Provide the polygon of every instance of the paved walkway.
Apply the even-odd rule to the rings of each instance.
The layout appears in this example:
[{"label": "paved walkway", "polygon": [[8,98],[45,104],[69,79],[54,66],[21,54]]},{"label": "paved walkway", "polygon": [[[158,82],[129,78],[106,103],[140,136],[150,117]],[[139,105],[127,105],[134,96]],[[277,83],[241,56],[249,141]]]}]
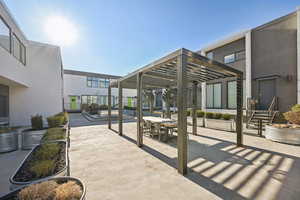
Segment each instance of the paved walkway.
[{"label": "paved walkway", "polygon": [[[78,126],[71,129],[71,147],[70,151],[71,167],[71,175],[82,179],[87,186],[87,199],[91,200],[144,199],[162,199],[166,200],[171,199],[198,199],[260,199],[264,200],[279,199],[300,199],[300,146],[294,146],[277,143],[252,135],[245,135],[244,140],[246,145],[244,148],[236,147],[234,133],[201,128],[197,128],[199,136],[189,135],[189,173],[186,177],[178,174],[176,168],[176,138],[166,144],[144,136],[144,148],[139,148],[135,145],[136,133],[136,123],[124,123],[124,136],[120,137],[116,132],[107,129],[107,125],[100,125]],[[113,128],[117,131],[117,124],[113,124]]]}]

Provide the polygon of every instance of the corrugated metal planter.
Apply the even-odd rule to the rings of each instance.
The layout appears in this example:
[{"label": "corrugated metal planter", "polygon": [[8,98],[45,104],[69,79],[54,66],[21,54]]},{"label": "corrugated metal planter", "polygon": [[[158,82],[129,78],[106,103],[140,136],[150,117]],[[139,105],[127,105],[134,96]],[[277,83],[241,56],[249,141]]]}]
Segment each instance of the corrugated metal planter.
[{"label": "corrugated metal planter", "polygon": [[29,150],[36,146],[40,144],[41,139],[45,133],[46,131],[46,129],[41,130],[37,130],[25,129],[22,133],[22,149],[27,150]]},{"label": "corrugated metal planter", "polygon": [[1,197],[0,196],[0,200],[3,200],[12,199],[23,189],[31,185],[40,183],[48,181],[56,181],[58,183],[63,183],[69,181],[74,181],[81,187],[82,191],[82,195],[80,199],[81,200],[85,200],[86,198],[86,188],[84,184],[80,179],[72,177],[57,177],[53,178],[50,178],[37,181],[33,182],[29,185],[24,186],[16,189]]},{"label": "corrugated metal planter", "polygon": [[15,131],[10,131],[6,133],[0,133],[0,153],[9,152],[13,151],[18,150],[18,146],[19,142],[18,139],[18,135],[19,135],[17,130],[13,130]]},{"label": "corrugated metal planter", "polygon": [[[62,142],[56,142],[59,143],[64,143],[65,145],[65,166],[60,171],[56,173],[51,176],[35,180],[31,181],[24,182],[16,181],[15,178],[17,174],[22,167],[25,163],[27,159],[28,159],[33,155],[36,150],[40,145],[34,147],[30,152],[25,158],[15,172],[9,179],[11,184],[10,189],[12,190],[21,186],[27,185],[37,181],[42,181],[47,179],[50,178],[62,176],[68,176],[69,174],[69,165],[68,148],[67,144],[68,143],[60,141]],[[41,145],[43,145],[42,143]]]},{"label": "corrugated metal planter", "polygon": [[290,144],[300,144],[300,129],[298,128],[279,128],[268,125],[266,125],[265,132],[265,137],[273,141]]},{"label": "corrugated metal planter", "polygon": [[214,129],[229,131],[233,132],[234,130],[235,132],[235,125],[234,120],[230,120],[214,119],[206,119],[206,127]]}]

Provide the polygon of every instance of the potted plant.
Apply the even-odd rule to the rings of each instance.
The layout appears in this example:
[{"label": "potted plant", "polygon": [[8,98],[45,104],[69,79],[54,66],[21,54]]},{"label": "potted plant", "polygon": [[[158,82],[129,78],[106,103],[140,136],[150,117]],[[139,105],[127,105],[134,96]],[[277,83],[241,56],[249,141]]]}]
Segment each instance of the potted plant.
[{"label": "potted plant", "polygon": [[24,129],[22,132],[22,149],[26,150],[31,149],[40,143],[40,141],[42,137],[46,131],[46,128],[43,127],[43,120],[42,116],[37,114],[37,115],[31,117],[31,128],[27,129]]},{"label": "potted plant", "polygon": [[273,141],[291,144],[300,144],[300,104],[296,104],[290,109],[292,110],[285,113],[284,114],[285,119],[290,123],[284,124],[278,124],[266,125],[265,133],[265,137]]},{"label": "potted plant", "polygon": [[21,164],[17,169],[10,179],[11,185],[12,190],[17,187],[26,185],[30,184],[35,181],[42,180],[47,178],[60,176],[64,176],[68,174],[68,155],[67,146],[66,142],[60,141],[61,142],[47,143],[41,144],[33,148],[32,150],[26,157]]},{"label": "potted plant", "polygon": [[59,113],[53,116],[51,116],[47,118],[48,126],[50,128],[59,127],[63,127],[64,129],[68,129],[69,127],[69,117],[67,112],[63,112]]},{"label": "potted plant", "polygon": [[0,200],[31,200],[35,199],[46,200],[85,200],[86,190],[85,186],[80,179],[69,177],[54,177],[56,178],[51,178],[43,180],[38,181],[26,186],[24,186],[12,191],[4,196],[0,197]]},{"label": "potted plant", "polygon": [[17,128],[5,127],[1,127],[0,130],[0,153],[9,152],[14,151],[18,149],[18,143],[19,145],[18,138],[18,130]]}]

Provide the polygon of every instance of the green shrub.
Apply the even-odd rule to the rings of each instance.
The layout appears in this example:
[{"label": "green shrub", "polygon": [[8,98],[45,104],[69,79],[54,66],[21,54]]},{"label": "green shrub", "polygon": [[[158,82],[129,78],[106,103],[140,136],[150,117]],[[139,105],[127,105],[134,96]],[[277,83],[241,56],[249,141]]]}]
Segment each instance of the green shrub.
[{"label": "green shrub", "polygon": [[292,106],[291,111],[295,112],[299,112],[300,110],[300,104],[294,104],[296,105]]},{"label": "green shrub", "polygon": [[61,140],[66,138],[66,131],[62,128],[50,128],[50,130],[49,128],[43,137],[42,140],[44,142],[54,140]]},{"label": "green shrub", "polygon": [[59,144],[55,143],[50,143],[52,144],[44,144],[39,148],[35,154],[35,156],[38,158],[36,159],[43,160],[49,160],[53,158],[59,153],[60,149]]},{"label": "green shrub", "polygon": [[188,109],[187,112],[187,116],[191,116],[191,112],[192,113],[190,109]]},{"label": "green shrub", "polygon": [[222,117],[222,113],[214,113],[213,116],[214,119],[221,119]]},{"label": "green shrub", "polygon": [[49,128],[59,127],[60,126],[64,124],[64,117],[59,115],[57,116],[52,116],[47,118],[47,120]]},{"label": "green shrub", "polygon": [[57,117],[58,116],[63,117],[63,124],[66,124],[69,119],[68,113],[66,112],[61,112],[59,113],[55,115],[53,115]]},{"label": "green shrub", "polygon": [[207,112],[206,114],[206,118],[211,119],[215,118],[214,117],[214,113],[211,112]]},{"label": "green shrub", "polygon": [[230,120],[231,119],[231,115],[229,114],[223,114],[222,117],[224,120]]},{"label": "green shrub", "polygon": [[197,117],[203,117],[205,113],[205,112],[201,110],[197,110],[196,113]]},{"label": "green shrub", "polygon": [[55,161],[53,160],[44,160],[40,161],[40,160],[33,163],[29,170],[33,173],[34,173],[36,177],[40,178],[48,176],[52,174],[55,168]]},{"label": "green shrub", "polygon": [[37,114],[37,115],[31,117],[31,125],[33,130],[39,130],[43,129],[43,120],[42,116]]}]

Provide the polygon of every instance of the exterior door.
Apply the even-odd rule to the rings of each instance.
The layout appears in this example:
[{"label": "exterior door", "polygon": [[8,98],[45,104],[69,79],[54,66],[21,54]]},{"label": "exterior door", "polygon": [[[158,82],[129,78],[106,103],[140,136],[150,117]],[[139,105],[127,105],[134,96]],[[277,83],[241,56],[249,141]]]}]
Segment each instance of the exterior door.
[{"label": "exterior door", "polygon": [[276,96],[275,87],[276,83],[276,79],[270,79],[266,80],[259,80],[259,108],[263,110],[267,110],[269,107],[271,103],[274,96]]},{"label": "exterior door", "polygon": [[70,109],[72,110],[76,110],[77,108],[77,97],[75,96],[70,96]]},{"label": "exterior door", "polygon": [[4,118],[8,117],[8,97],[3,95],[0,95],[0,118]]}]

